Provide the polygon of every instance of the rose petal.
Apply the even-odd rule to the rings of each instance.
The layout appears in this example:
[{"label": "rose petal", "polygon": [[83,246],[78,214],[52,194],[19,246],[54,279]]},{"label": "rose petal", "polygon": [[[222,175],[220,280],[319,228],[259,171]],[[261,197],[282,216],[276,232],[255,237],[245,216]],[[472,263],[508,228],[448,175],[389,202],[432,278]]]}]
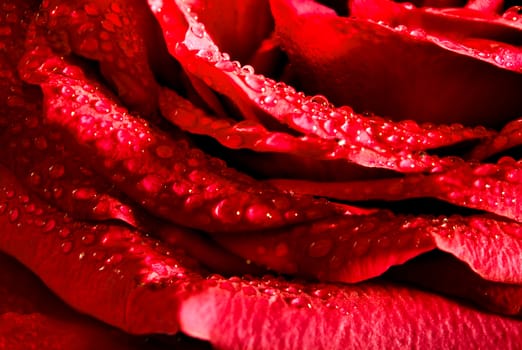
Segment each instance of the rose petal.
[{"label": "rose petal", "polygon": [[146,344],[145,339],[129,336],[86,317],[75,313],[69,309],[57,298],[34,276],[18,263],[2,254],[0,258],[0,293],[2,301],[0,305],[0,343],[2,347],[12,350],[32,348],[63,349],[88,349],[109,347],[113,349],[152,349],[153,347]]},{"label": "rose petal", "polygon": [[[190,73],[211,84],[213,88],[235,101],[244,118],[258,120],[269,126],[274,124],[267,117],[267,113],[279,121],[305,134],[315,134],[321,137],[335,140],[348,147],[353,147],[350,151],[357,155],[362,165],[374,167],[397,168],[404,172],[423,171],[440,167],[441,161],[427,157],[417,151],[445,146],[464,141],[488,136],[492,133],[482,128],[468,129],[458,125],[447,127],[420,126],[413,122],[395,123],[378,118],[369,119],[356,115],[348,108],[333,109],[322,96],[308,98],[285,85],[252,73],[252,68],[247,66],[240,68],[224,58],[207,35],[196,37],[178,17],[184,15],[190,26],[199,26],[198,22],[187,13],[183,13],[184,7],[173,2],[164,2],[161,7],[152,7],[164,31],[170,52]],[[171,13],[170,17],[165,18],[162,13]],[[368,151],[372,156],[367,156]]]},{"label": "rose petal", "polygon": [[514,347],[518,345],[522,325],[520,321],[480,312],[433,295],[388,284],[368,284],[341,287],[328,285],[289,283],[278,280],[268,279],[264,281],[216,281],[217,286],[191,298],[184,303],[180,311],[181,328],[187,333],[195,337],[208,340],[217,348],[294,349],[334,349],[357,348],[371,349],[406,348],[466,348],[471,344],[478,347]]},{"label": "rose petal", "polygon": [[[223,51],[228,53],[232,58],[241,62],[247,62],[258,48],[263,40],[269,36],[273,28],[273,20],[270,11],[269,5],[267,1],[252,0],[222,0],[218,1],[212,0],[190,0],[186,2],[192,13],[198,14],[198,19],[201,23],[202,27],[193,26],[191,29],[196,36],[203,36],[205,31],[211,36],[214,41]],[[252,25],[252,18],[255,18],[255,25]],[[222,9],[229,9],[225,11]]]},{"label": "rose petal", "polygon": [[522,145],[522,119],[519,118],[506,124],[498,134],[493,137],[486,139],[474,148],[469,156],[471,159],[480,160],[484,160],[491,156],[496,155]]},{"label": "rose petal", "polygon": [[[191,292],[190,281],[201,278],[186,270],[190,267],[196,267],[196,263],[184,256],[183,252],[176,251],[175,257],[167,248],[155,247],[155,243],[138,232],[118,224],[96,225],[72,220],[66,215],[55,210],[27,193],[11,174],[2,166],[0,180],[0,222],[6,232],[0,238],[0,250],[14,256],[34,272],[59,296],[74,308],[131,333],[175,333],[178,328],[176,314],[178,304],[184,294]],[[34,206],[35,211],[27,211],[27,206]],[[40,221],[45,222],[45,226],[38,225]],[[70,234],[64,235],[64,230]]]},{"label": "rose petal", "polygon": [[[381,275],[391,266],[401,264],[425,252],[435,249],[436,245],[430,235],[434,223],[428,219],[417,220],[412,217],[395,216],[387,212],[378,212],[374,214],[344,216],[315,222],[307,225],[301,225],[274,232],[262,232],[246,236],[234,237],[217,237],[217,241],[231,251],[277,272],[325,281],[336,281],[353,283],[363,281]],[[379,225],[384,221],[387,225]],[[412,221],[419,223],[412,225]]]},{"label": "rose petal", "polygon": [[320,93],[326,95],[332,102],[340,105],[347,104],[359,111],[367,110],[396,119],[410,119],[439,123],[458,122],[471,125],[498,125],[517,116],[522,104],[517,97],[522,91],[522,75],[518,73],[522,55],[516,44],[505,44],[489,38],[465,38],[461,40],[424,32],[422,27],[416,26],[408,27],[399,22],[390,26],[376,21],[353,18],[342,18],[311,0],[305,1],[273,0],[271,4],[276,24],[276,32],[280,37],[282,46],[300,77],[300,84],[309,93]]},{"label": "rose petal", "polygon": [[[248,149],[260,152],[276,152],[319,160],[335,160],[342,159],[366,167],[378,167],[403,172],[418,172],[425,167],[433,171],[459,161],[454,158],[446,158],[442,159],[423,153],[403,151],[394,151],[390,154],[386,151],[379,151],[363,147],[349,146],[335,140],[318,138],[313,135],[297,137],[285,132],[275,132],[267,130],[261,123],[254,121],[244,121],[236,122],[229,119],[214,117],[197,108],[171,90],[164,89],[160,90],[160,108],[164,116],[170,121],[182,129],[195,134],[211,136],[223,145],[232,149]],[[363,138],[362,132],[358,132],[358,138]],[[374,146],[380,150],[381,146]]]},{"label": "rose petal", "polygon": [[522,271],[519,262],[522,257],[522,224],[485,216],[461,217],[457,216],[436,218],[394,215],[387,212],[378,212],[372,214],[345,216],[334,219],[323,220],[307,225],[301,225],[277,232],[265,232],[239,237],[223,237],[216,238],[220,244],[235,253],[278,272],[318,279],[322,281],[358,282],[378,276],[392,266],[403,263],[423,253],[437,248],[450,253],[470,265],[473,270],[486,280],[522,284]]},{"label": "rose petal", "polygon": [[[72,2],[59,0],[51,0],[43,3],[40,10],[38,24],[56,50],[67,53],[71,51],[84,57],[99,61],[101,71],[108,80],[117,90],[120,97],[130,109],[136,109],[145,114],[155,113],[157,84],[149,65],[148,50],[155,41],[150,28],[154,28],[151,16],[145,4],[139,1],[125,1],[85,0]],[[160,51],[159,47],[151,49],[155,53]]]},{"label": "rose petal", "polygon": [[488,281],[480,277],[471,270],[468,265],[448,255],[438,254],[426,254],[403,265],[392,268],[388,274],[393,280],[407,282],[437,292],[467,300],[487,310],[505,315],[522,316],[522,286]]},{"label": "rose petal", "polygon": [[[114,99],[96,82],[85,77],[81,69],[50,53],[33,51],[30,55],[32,61],[23,68],[25,79],[42,86],[45,98],[45,122],[63,128],[75,140],[67,145],[81,154],[101,174],[112,180],[117,187],[132,198],[138,201],[150,211],[175,223],[212,232],[257,230],[263,227],[275,227],[331,215],[343,208],[326,202],[320,207],[317,201],[307,197],[297,197],[277,191],[231,169],[225,167],[222,161],[207,156],[199,150],[190,148],[182,137],[171,136],[151,126],[146,122],[129,114],[115,103]],[[61,93],[64,86],[73,89],[75,97]],[[32,65],[39,67],[35,72],[31,70]],[[78,102],[78,96],[82,96],[83,100]],[[298,215],[286,215],[290,212]]]},{"label": "rose petal", "polygon": [[486,211],[522,222],[522,212],[519,203],[519,198],[522,194],[522,163],[515,161],[511,158],[504,157],[497,164],[467,163],[456,163],[454,167],[444,172],[428,175],[412,175],[401,178],[379,179],[368,181],[336,182],[318,182],[299,180],[267,180],[271,184],[284,190],[342,200],[356,201],[375,200],[393,201],[414,198],[436,198],[458,206]]}]

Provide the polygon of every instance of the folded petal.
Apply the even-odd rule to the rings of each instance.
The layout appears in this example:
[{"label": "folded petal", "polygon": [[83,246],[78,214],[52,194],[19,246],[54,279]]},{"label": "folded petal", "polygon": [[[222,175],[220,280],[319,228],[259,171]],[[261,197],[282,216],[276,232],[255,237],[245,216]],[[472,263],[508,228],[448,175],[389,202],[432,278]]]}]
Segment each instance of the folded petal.
[{"label": "folded petal", "polygon": [[440,173],[427,175],[413,175],[400,178],[379,179],[362,181],[342,182],[318,182],[299,180],[267,180],[272,184],[284,190],[342,200],[355,201],[377,200],[394,201],[413,198],[436,198],[461,207],[476,209],[496,214],[521,222],[522,216],[519,203],[519,199],[522,193],[522,162],[504,156],[498,163],[456,163],[454,167]]}]

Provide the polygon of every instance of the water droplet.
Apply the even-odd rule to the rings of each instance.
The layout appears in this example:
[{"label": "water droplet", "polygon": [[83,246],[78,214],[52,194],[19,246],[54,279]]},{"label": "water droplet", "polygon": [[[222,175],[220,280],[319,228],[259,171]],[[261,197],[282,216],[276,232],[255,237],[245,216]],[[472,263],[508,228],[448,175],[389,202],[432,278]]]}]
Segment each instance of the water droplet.
[{"label": "water droplet", "polygon": [[217,62],[216,62],[215,66],[219,69],[225,72],[230,73],[234,72],[238,69],[237,66],[230,61],[228,60],[221,60]]},{"label": "water droplet", "polygon": [[505,11],[502,16],[503,18],[508,19],[514,21],[518,21],[521,17],[522,19],[522,6],[512,6]]},{"label": "water droplet", "polygon": [[174,151],[172,148],[172,147],[165,145],[161,145],[156,148],[156,155],[160,158],[166,159],[170,158],[174,155]]},{"label": "water droplet", "polygon": [[353,242],[352,247],[353,256],[356,257],[361,256],[367,252],[369,248],[370,242],[371,241],[367,238],[360,237]]},{"label": "water droplet", "polygon": [[310,257],[317,258],[326,256],[331,250],[331,249],[333,245],[332,241],[329,239],[322,239],[311,243],[308,249],[308,253]]},{"label": "water droplet", "polygon": [[265,84],[265,80],[263,77],[253,74],[248,74],[250,75],[246,75],[245,80],[246,84],[255,91],[263,93],[266,89]]},{"label": "water droplet", "polygon": [[[56,221],[52,218],[48,220],[42,228],[42,231],[46,233],[52,231],[56,226]],[[59,232],[59,233],[63,231],[65,232],[69,229],[65,228],[62,228]]]},{"label": "water droplet", "polygon": [[94,107],[97,112],[102,114],[109,113],[111,109],[109,104],[107,103],[103,100],[97,100],[99,101],[95,102]]},{"label": "water droplet", "polygon": [[255,72],[254,68],[250,65],[244,65],[241,69],[241,73],[247,75],[253,75]]},{"label": "water droplet", "polygon": [[39,137],[35,137],[34,142],[35,147],[40,150],[44,150],[47,149],[48,145],[47,139],[43,136],[37,136]]},{"label": "water droplet", "polygon": [[8,218],[11,223],[13,223],[17,221],[19,217],[20,213],[19,209],[17,208],[13,208],[9,211],[8,216]]},{"label": "water droplet", "polygon": [[55,164],[51,166],[48,169],[50,177],[54,179],[58,179],[64,175],[65,170],[63,165],[59,164]]},{"label": "water droplet", "polygon": [[78,200],[93,200],[96,196],[96,192],[94,189],[90,188],[80,188],[72,190],[72,197]]},{"label": "water droplet", "polygon": [[140,186],[146,191],[152,193],[158,193],[161,189],[163,185],[162,180],[161,178],[155,175],[146,175],[140,182]]},{"label": "water droplet", "polygon": [[307,307],[308,308],[312,308],[312,306],[310,302],[307,298],[299,296],[292,299],[290,302],[291,305],[296,307],[301,308]]},{"label": "water droplet", "polygon": [[105,263],[108,264],[112,265],[120,263],[123,259],[123,256],[120,254],[117,253],[110,256],[110,257],[106,259]]},{"label": "water droplet", "polygon": [[84,234],[86,235],[82,236],[81,240],[84,245],[92,245],[95,241],[96,238],[95,235],[91,234]]},{"label": "water droplet", "polygon": [[14,198],[15,194],[15,191],[11,189],[4,189],[5,196],[10,199]]},{"label": "water droplet", "polygon": [[232,282],[228,281],[222,281],[219,285],[220,288],[231,292],[235,292],[236,290],[236,288]]},{"label": "water droplet", "polygon": [[261,104],[266,106],[267,107],[273,107],[278,104],[276,103],[278,102],[276,97],[271,95],[268,95],[266,96],[260,100],[260,102]]},{"label": "water droplet", "polygon": [[313,295],[322,299],[327,299],[331,295],[328,289],[322,288],[318,288],[320,289],[315,289],[312,293]]},{"label": "water droplet", "polygon": [[320,105],[324,107],[325,107],[329,106],[329,102],[325,96],[321,95],[316,95],[312,97],[311,97],[310,101],[311,101]]},{"label": "water droplet", "polygon": [[230,199],[225,199],[221,201],[214,207],[213,214],[215,217],[225,223],[236,223],[240,221],[241,217],[241,212],[234,201]]},{"label": "water droplet", "polygon": [[88,2],[84,7],[84,9],[85,13],[91,16],[97,16],[99,13],[97,6],[96,6],[92,3]]},{"label": "water droplet", "polygon": [[73,247],[73,243],[70,241],[66,241],[61,244],[61,246],[62,252],[67,254],[71,252]]},{"label": "water droplet", "polygon": [[242,287],[242,289],[243,293],[248,296],[253,296],[257,295],[257,290],[253,287],[249,285]]},{"label": "water droplet", "polygon": [[2,215],[6,212],[7,208],[7,204],[5,203],[0,203],[0,215]]},{"label": "water droplet", "polygon": [[276,257],[284,257],[288,255],[289,251],[288,245],[284,242],[281,242],[276,245],[274,252]]},{"label": "water droplet", "polygon": [[191,24],[190,27],[191,32],[197,37],[199,38],[203,38],[205,35],[205,28],[203,24],[201,23],[196,22]]},{"label": "water droplet", "polygon": [[244,141],[242,136],[238,134],[233,134],[231,135],[227,135],[223,143],[228,147],[233,149],[237,149],[242,147],[244,145]]}]

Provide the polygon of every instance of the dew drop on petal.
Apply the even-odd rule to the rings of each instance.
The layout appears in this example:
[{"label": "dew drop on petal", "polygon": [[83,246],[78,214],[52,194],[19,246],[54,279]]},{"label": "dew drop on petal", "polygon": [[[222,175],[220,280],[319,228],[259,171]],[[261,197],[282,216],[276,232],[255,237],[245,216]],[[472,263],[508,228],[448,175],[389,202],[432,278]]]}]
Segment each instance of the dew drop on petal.
[{"label": "dew drop on petal", "polygon": [[174,151],[172,148],[172,147],[165,145],[161,145],[156,148],[156,154],[159,158],[166,159],[170,158],[174,155]]},{"label": "dew drop on petal", "polygon": [[20,212],[18,208],[13,208],[9,211],[8,216],[8,218],[11,223],[13,223],[17,221],[20,215]]},{"label": "dew drop on petal", "polygon": [[205,34],[205,28],[203,24],[198,22],[191,24],[190,27],[191,32],[197,37],[199,38],[203,38]]},{"label": "dew drop on petal", "polygon": [[140,186],[146,191],[152,193],[157,193],[161,190],[162,186],[162,179],[155,175],[146,175],[140,182]]},{"label": "dew drop on petal", "polygon": [[320,239],[322,240],[318,240],[311,243],[308,249],[308,253],[310,257],[317,258],[326,256],[331,250],[333,245],[332,241],[329,239]]},{"label": "dew drop on petal", "polygon": [[307,298],[299,296],[294,298],[290,301],[290,304],[295,307],[301,308],[308,307],[306,308],[311,308],[312,306],[310,302]]},{"label": "dew drop on petal", "polygon": [[227,223],[236,223],[240,221],[241,217],[241,212],[237,208],[233,200],[228,199],[224,199],[217,204],[214,208],[213,213],[216,218],[221,220]]},{"label": "dew drop on petal", "polygon": [[73,247],[73,243],[70,241],[66,241],[61,244],[61,246],[62,252],[67,254],[71,252]]},{"label": "dew drop on petal", "polygon": [[247,85],[255,91],[258,92],[263,92],[266,90],[265,85],[265,79],[260,76],[253,74],[249,74],[245,77],[245,81]]},{"label": "dew drop on petal", "polygon": [[279,257],[283,257],[287,256],[289,252],[289,248],[287,244],[288,243],[282,242],[277,244],[274,250],[275,256]]},{"label": "dew drop on petal", "polygon": [[62,227],[62,228],[58,230],[58,236],[63,237],[61,238],[66,238],[70,236],[71,235],[71,231],[70,229],[66,227]]},{"label": "dew drop on petal", "polygon": [[95,235],[91,234],[85,234],[81,239],[82,244],[87,245],[92,245],[95,241],[96,238]]},{"label": "dew drop on petal", "polygon": [[63,165],[61,164],[55,164],[51,166],[50,166],[48,170],[51,178],[56,179],[60,178],[64,175],[65,171],[65,169]]},{"label": "dew drop on petal", "polygon": [[[48,232],[52,231],[56,226],[56,221],[52,218],[48,220],[42,228],[42,231],[47,233]],[[64,228],[59,231],[59,232],[62,231],[67,232],[68,228]]]}]

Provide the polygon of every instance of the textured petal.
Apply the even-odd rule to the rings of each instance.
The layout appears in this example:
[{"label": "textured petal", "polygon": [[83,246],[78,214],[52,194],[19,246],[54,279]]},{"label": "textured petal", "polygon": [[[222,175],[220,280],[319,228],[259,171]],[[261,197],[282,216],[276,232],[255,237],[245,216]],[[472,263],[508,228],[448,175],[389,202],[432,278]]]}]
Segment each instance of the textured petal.
[{"label": "textured petal", "polygon": [[217,282],[217,286],[191,298],[183,304],[180,313],[181,328],[187,333],[198,338],[209,340],[216,348],[225,349],[239,348],[268,349],[377,349],[442,348],[466,349],[471,345],[481,348],[517,348],[522,325],[520,321],[480,312],[433,295],[388,284],[366,284],[340,287],[325,285],[291,283],[269,280],[259,282],[255,280],[250,282]]},{"label": "textured petal", "polygon": [[416,217],[396,215],[386,212],[377,212],[363,215],[344,216],[339,218],[319,221],[307,226],[298,226],[279,232],[266,232],[240,237],[219,237],[218,241],[230,250],[255,262],[285,274],[295,274],[324,281],[357,282],[378,276],[392,266],[403,263],[423,253],[437,248],[453,255],[470,265],[473,270],[485,279],[500,282],[522,284],[522,269],[519,262],[522,257],[522,224],[485,216],[461,217],[457,216],[436,218],[417,216]]},{"label": "textured petal", "polygon": [[[168,250],[156,250],[153,243],[136,232],[122,225],[96,225],[73,221],[66,215],[55,210],[28,194],[5,168],[1,168],[0,198],[1,210],[0,221],[6,232],[0,237],[0,250],[12,255],[33,271],[59,296],[76,309],[94,316],[103,321],[133,333],[173,333],[177,331],[176,309],[178,304],[178,296],[185,292],[188,282],[192,279],[191,275],[185,276],[185,269],[176,265],[177,259],[183,261],[183,256],[178,253],[175,258],[168,256]],[[164,317],[158,318],[159,310],[164,310]],[[26,209],[34,205],[34,212]],[[26,242],[33,242],[29,247]],[[40,222],[46,223],[43,227]]]},{"label": "textured petal", "polygon": [[[289,133],[272,131],[266,129],[262,123],[252,120],[246,120],[237,122],[231,119],[214,117],[199,109],[169,89],[162,89],[160,93],[160,108],[165,118],[182,129],[191,133],[213,137],[221,144],[228,148],[235,149],[247,149],[259,152],[275,152],[318,160],[342,160],[366,167],[380,167],[401,172],[417,172],[426,167],[432,167],[432,171],[449,163],[456,159],[443,159],[423,153],[403,151],[397,151],[391,154],[385,151],[380,151],[365,147],[349,146],[334,139],[320,138],[314,135],[300,136],[295,136]],[[359,138],[363,138],[362,133],[358,132]],[[402,136],[394,135],[398,140]],[[374,147],[380,150],[380,145]]]}]

